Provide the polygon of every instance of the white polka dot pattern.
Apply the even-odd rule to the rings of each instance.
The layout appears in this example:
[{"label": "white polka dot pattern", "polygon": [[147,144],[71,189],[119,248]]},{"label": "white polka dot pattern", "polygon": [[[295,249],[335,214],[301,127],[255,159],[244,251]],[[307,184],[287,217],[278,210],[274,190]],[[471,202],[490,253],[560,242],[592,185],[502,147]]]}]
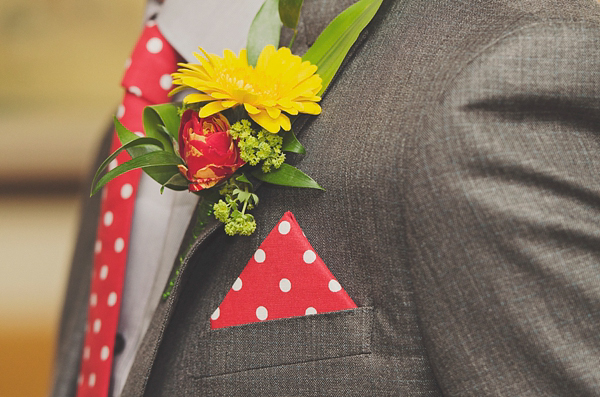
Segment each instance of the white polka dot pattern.
[{"label": "white polka dot pattern", "polygon": [[99,276],[101,280],[105,280],[107,278],[109,269],[107,265],[103,265],[100,270]]},{"label": "white polka dot pattern", "polygon": [[263,306],[259,306],[256,310],[256,316],[259,320],[263,321],[267,319],[268,317],[268,309]]},{"label": "white polka dot pattern", "polygon": [[155,54],[159,53],[162,50],[163,46],[163,42],[160,38],[156,37],[152,37],[154,38],[151,38],[147,41],[146,48],[150,53]]},{"label": "white polka dot pattern", "polygon": [[282,292],[289,292],[291,289],[291,283],[288,279],[284,278],[282,278],[279,283],[279,287]]},{"label": "white polka dot pattern", "polygon": [[110,349],[107,345],[103,346],[100,353],[100,357],[102,361],[103,361],[107,360],[110,354]]},{"label": "white polka dot pattern", "polygon": [[95,307],[97,304],[97,294],[95,293],[91,293],[90,298],[90,306]]},{"label": "white polka dot pattern", "polygon": [[317,314],[317,312],[315,308],[313,307],[308,307],[305,311],[305,315],[312,315]]},{"label": "white polka dot pattern", "polygon": [[125,183],[121,188],[120,194],[122,199],[126,200],[127,199],[131,197],[133,193],[133,186],[129,183]]},{"label": "white polka dot pattern", "polygon": [[108,295],[107,304],[110,307],[114,306],[116,304],[117,300],[117,293],[113,291]]},{"label": "white polka dot pattern", "polygon": [[235,291],[240,291],[242,288],[243,283],[241,278],[237,278],[237,279],[231,288]]},{"label": "white polka dot pattern", "polygon": [[104,215],[104,217],[103,221],[105,226],[107,227],[111,225],[113,221],[114,217],[113,213],[111,211],[107,211]]},{"label": "white polka dot pattern", "polygon": [[311,264],[316,260],[316,256],[315,252],[311,250],[308,250],[304,252],[303,257],[303,261],[307,264]]},{"label": "white polka dot pattern", "polygon": [[160,76],[159,84],[160,86],[163,90],[170,90],[172,86],[172,79],[171,75],[167,74]]},{"label": "white polka dot pattern", "polygon": [[122,104],[120,105],[119,105],[117,109],[116,116],[119,120],[120,119],[124,117],[125,113],[126,110],[124,105]]},{"label": "white polka dot pattern", "polygon": [[341,286],[337,280],[330,280],[328,284],[328,287],[331,292],[337,292],[341,291],[342,287]]},{"label": "white polka dot pattern", "polygon": [[140,88],[136,86],[130,86],[128,89],[129,92],[134,95],[138,97],[140,97],[142,96],[142,92]]},{"label": "white polka dot pattern", "polygon": [[266,259],[266,255],[264,251],[265,250],[259,249],[255,252],[254,256],[254,260],[258,263],[263,263]]},{"label": "white polka dot pattern", "polygon": [[354,308],[357,307],[309,243],[293,215],[289,211],[274,228],[256,251],[219,306],[214,312],[210,320],[213,329],[289,317],[310,315]]},{"label": "white polka dot pattern", "polygon": [[94,333],[98,333],[100,332],[102,323],[100,319],[95,319],[93,325],[93,331]]},{"label": "white polka dot pattern", "polygon": [[[83,360],[78,378],[77,397],[100,396],[107,396],[109,391],[111,368],[112,363],[111,354],[114,344],[120,308],[120,294],[122,293],[135,195],[141,171],[137,170],[122,175],[108,183],[102,191],[102,199],[97,231],[97,239],[94,245],[94,265],[92,273],[88,311],[89,320],[86,324],[85,349],[81,354],[89,359]],[[125,63],[125,75],[122,81],[125,92],[124,100],[116,111],[116,116],[125,127],[143,137],[142,111],[146,106],[170,101],[167,95],[170,87],[166,88],[167,79],[161,76],[168,76],[176,70],[179,59],[175,51],[163,38],[155,23],[151,22],[146,27],[137,43],[131,56]],[[109,165],[109,171],[131,159],[126,152],[122,152]],[[122,145],[114,133],[110,150],[113,152]]]},{"label": "white polka dot pattern", "polygon": [[123,251],[125,243],[124,244],[124,239],[119,237],[119,238],[116,239],[114,245],[114,249],[116,253],[120,253]]},{"label": "white polka dot pattern", "polygon": [[279,224],[278,229],[279,233],[283,235],[284,235],[288,234],[291,228],[291,226],[289,222],[287,221],[283,221]]}]

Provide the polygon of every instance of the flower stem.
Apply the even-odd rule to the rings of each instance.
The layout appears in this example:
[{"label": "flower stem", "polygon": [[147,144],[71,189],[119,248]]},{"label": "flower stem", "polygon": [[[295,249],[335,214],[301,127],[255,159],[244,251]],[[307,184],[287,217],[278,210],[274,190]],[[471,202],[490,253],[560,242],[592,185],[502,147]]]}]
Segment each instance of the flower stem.
[{"label": "flower stem", "polygon": [[[247,205],[249,201],[249,198],[247,198],[244,202],[244,204],[242,210],[242,215],[245,215],[245,210],[246,212]],[[248,188],[247,185],[244,189],[247,194],[248,192]]]},{"label": "flower stem", "polygon": [[291,50],[296,38],[298,31],[297,29],[294,29],[294,32],[289,44],[288,47]]}]

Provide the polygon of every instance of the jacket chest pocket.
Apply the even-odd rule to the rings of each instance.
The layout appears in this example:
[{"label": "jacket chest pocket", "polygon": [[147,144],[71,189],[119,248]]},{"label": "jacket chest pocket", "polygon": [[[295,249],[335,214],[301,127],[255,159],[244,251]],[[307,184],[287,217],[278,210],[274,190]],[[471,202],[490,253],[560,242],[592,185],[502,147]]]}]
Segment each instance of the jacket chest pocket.
[{"label": "jacket chest pocket", "polygon": [[208,377],[249,370],[294,364],[333,358],[367,354],[371,353],[371,341],[373,314],[373,308],[365,307],[350,310],[274,320],[208,331],[192,348],[192,359],[188,368],[194,377]]}]

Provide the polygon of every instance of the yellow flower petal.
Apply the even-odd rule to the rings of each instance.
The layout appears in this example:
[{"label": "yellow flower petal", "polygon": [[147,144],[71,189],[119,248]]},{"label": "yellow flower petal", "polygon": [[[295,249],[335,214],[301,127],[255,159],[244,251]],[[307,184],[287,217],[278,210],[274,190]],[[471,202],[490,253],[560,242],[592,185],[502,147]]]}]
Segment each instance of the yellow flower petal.
[{"label": "yellow flower petal", "polygon": [[256,70],[263,70],[267,68],[269,61],[271,58],[276,52],[275,48],[273,45],[269,45],[265,47],[264,47],[259,56],[259,57],[257,61]]},{"label": "yellow flower petal", "polygon": [[313,102],[304,101],[306,102],[300,102],[303,104],[303,108],[302,113],[312,114],[313,115],[317,115],[321,113],[321,106]]},{"label": "yellow flower petal", "polygon": [[184,104],[195,103],[206,101],[210,101],[214,100],[214,98],[208,95],[196,93],[192,93],[194,94],[189,94],[184,98],[183,102]]},{"label": "yellow flower petal", "polygon": [[278,118],[281,113],[281,110],[277,108],[273,107],[269,107],[266,109],[269,116],[274,119]]},{"label": "yellow flower petal", "polygon": [[225,108],[230,108],[238,104],[238,102],[234,101],[221,101],[222,106]]},{"label": "yellow flower petal", "polygon": [[290,120],[286,115],[282,114],[279,115],[278,120],[281,126],[285,131],[289,131],[291,128],[291,124]]},{"label": "yellow flower petal", "polygon": [[225,99],[230,99],[231,97],[231,95],[218,91],[214,91],[216,92],[211,92],[210,96],[215,99],[220,99],[218,100]]},{"label": "yellow flower petal", "polygon": [[226,109],[221,103],[220,101],[216,101],[209,103],[201,108],[199,114],[199,118],[204,118],[220,112]]},{"label": "yellow flower petal", "polygon": [[238,55],[227,49],[223,53],[222,57],[207,53],[200,47],[200,53],[196,54],[199,64],[180,64],[181,68],[173,76],[173,83],[178,86],[173,92],[177,92],[189,88],[199,91],[199,93],[190,95],[186,102],[210,100],[201,110],[200,117],[206,117],[242,103],[249,116],[271,133],[291,127],[287,114],[294,115],[299,113],[320,114],[320,106],[314,104],[321,99],[316,95],[322,87],[322,80],[316,73],[317,67],[295,55],[287,48],[283,47],[278,49],[271,45],[265,47],[259,56],[256,67],[249,66],[247,62],[247,54],[245,50],[241,50]]},{"label": "yellow flower petal", "polygon": [[249,114],[256,114],[260,113],[260,110],[254,106],[248,103],[244,103],[244,107]]},{"label": "yellow flower petal", "polygon": [[182,86],[178,86],[171,90],[168,94],[168,96],[172,96],[178,93],[187,89],[189,87]]},{"label": "yellow flower petal", "polygon": [[272,133],[276,133],[280,130],[281,126],[279,122],[268,115],[266,111],[264,111],[257,114],[250,114],[250,117],[258,124],[266,130]]}]

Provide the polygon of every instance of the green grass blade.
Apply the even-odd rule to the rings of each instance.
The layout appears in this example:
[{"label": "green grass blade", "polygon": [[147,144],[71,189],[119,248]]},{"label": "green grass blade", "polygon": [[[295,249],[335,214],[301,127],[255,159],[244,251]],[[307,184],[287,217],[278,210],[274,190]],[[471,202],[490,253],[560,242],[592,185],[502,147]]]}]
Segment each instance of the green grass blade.
[{"label": "green grass blade", "polygon": [[321,34],[303,57],[303,60],[308,60],[319,67],[317,73],[323,78],[322,88],[318,94],[319,95],[324,92],[330,83],[350,49],[362,31],[368,24],[376,13],[382,3],[383,0],[361,0],[348,8],[336,17]]}]

